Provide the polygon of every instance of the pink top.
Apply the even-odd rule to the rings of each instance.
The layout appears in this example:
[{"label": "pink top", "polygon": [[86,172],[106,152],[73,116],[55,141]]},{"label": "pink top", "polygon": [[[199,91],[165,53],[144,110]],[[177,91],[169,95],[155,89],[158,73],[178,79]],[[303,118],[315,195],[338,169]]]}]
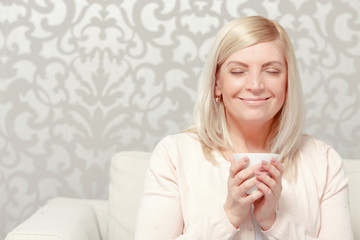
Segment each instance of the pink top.
[{"label": "pink top", "polygon": [[[200,143],[195,134],[183,133],[164,138],[157,146],[152,155],[146,177],[144,193],[139,210],[135,233],[135,240],[189,239],[193,240],[202,239],[210,240],[231,239],[241,239],[250,240],[255,239],[254,227],[250,216],[238,229],[234,228],[228,219],[223,208],[227,194],[227,185],[230,163],[223,158],[219,152],[213,151],[217,164],[213,164],[204,157]],[[289,239],[293,240],[302,239],[339,239],[346,240],[353,239],[348,200],[348,182],[341,159],[334,149],[327,145],[308,136],[304,136],[300,148],[298,162],[298,178],[296,182],[289,182],[283,178],[283,191],[278,205],[276,222],[268,231],[262,231],[265,239]]]}]

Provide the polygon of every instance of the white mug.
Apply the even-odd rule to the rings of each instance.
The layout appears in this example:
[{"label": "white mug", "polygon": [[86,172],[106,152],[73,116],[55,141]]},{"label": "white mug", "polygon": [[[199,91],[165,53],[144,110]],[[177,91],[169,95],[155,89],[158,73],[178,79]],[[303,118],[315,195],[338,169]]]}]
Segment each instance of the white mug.
[{"label": "white mug", "polygon": [[[245,156],[249,158],[249,163],[247,167],[248,167],[259,164],[263,161],[262,160],[269,162],[270,162],[270,160],[274,158],[278,160],[280,160],[280,156],[281,157],[279,154],[267,153],[234,153],[233,156],[235,161],[245,157]],[[254,187],[247,191],[247,194],[251,194],[254,191],[258,189],[255,185]]]}]

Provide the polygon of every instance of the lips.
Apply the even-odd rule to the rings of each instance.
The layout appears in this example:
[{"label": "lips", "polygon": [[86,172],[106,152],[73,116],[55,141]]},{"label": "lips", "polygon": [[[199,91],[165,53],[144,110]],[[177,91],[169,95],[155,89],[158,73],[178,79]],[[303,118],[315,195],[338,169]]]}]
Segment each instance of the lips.
[{"label": "lips", "polygon": [[249,106],[253,107],[257,107],[262,106],[268,102],[267,100],[268,100],[272,97],[259,97],[241,98],[242,97],[238,98],[244,103]]},{"label": "lips", "polygon": [[265,101],[269,99],[270,99],[270,97],[266,97],[254,98],[242,98],[240,97],[239,99],[244,101],[253,102],[258,102]]}]

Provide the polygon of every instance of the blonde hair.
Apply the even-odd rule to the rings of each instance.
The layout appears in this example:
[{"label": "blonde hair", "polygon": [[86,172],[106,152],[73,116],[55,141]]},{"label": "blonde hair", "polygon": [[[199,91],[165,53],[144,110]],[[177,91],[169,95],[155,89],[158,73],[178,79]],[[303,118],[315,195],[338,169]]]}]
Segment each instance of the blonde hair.
[{"label": "blonde hair", "polygon": [[232,53],[255,44],[269,41],[278,40],[282,46],[284,55],[287,65],[287,92],[284,104],[274,118],[267,143],[267,151],[280,154],[286,170],[292,168],[296,170],[294,162],[294,158],[301,140],[303,130],[304,118],[302,91],[294,50],[289,37],[286,32],[277,22],[258,16],[252,16],[234,20],[225,25],[217,34],[213,45],[210,51],[199,79],[198,92],[198,97],[194,109],[194,127],[191,131],[196,132],[202,142],[204,152],[208,159],[212,159],[210,152],[214,149],[220,150],[231,149],[232,145],[227,126],[224,106],[222,102],[216,103],[214,93],[217,71],[221,65]]}]

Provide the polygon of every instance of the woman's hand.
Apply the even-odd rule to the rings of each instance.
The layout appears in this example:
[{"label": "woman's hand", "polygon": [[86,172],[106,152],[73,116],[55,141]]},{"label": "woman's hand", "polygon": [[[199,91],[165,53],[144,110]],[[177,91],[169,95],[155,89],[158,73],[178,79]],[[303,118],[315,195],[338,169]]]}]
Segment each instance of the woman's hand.
[{"label": "woman's hand", "polygon": [[276,219],[276,209],[281,193],[282,189],[282,185],[281,181],[284,170],[284,168],[280,161],[273,159],[269,163],[264,160],[259,168],[254,172],[256,179],[255,183],[259,190],[263,193],[264,197],[254,203],[254,216],[258,223],[259,223],[263,230],[269,230],[274,223]]},{"label": "woman's hand", "polygon": [[256,191],[249,195],[250,194],[245,193],[255,185],[256,179],[254,176],[254,172],[259,166],[254,166],[247,168],[248,162],[249,164],[249,159],[246,157],[236,161],[232,158],[230,160],[231,164],[230,168],[230,172],[227,185],[228,187],[228,193],[224,207],[225,212],[233,226],[237,228],[240,226],[244,219],[245,219],[249,216],[251,208],[251,204],[263,196],[263,193],[260,191]]}]

